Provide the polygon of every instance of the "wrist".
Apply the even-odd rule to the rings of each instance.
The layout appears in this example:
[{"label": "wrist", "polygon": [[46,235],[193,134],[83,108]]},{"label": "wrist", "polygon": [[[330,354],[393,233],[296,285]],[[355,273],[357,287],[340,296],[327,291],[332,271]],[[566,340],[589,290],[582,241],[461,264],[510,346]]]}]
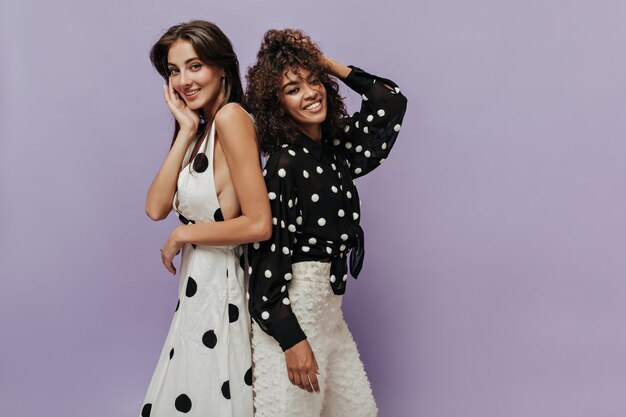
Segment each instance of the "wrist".
[{"label": "wrist", "polygon": [[187,235],[186,231],[189,226],[187,225],[180,225],[173,230],[171,237],[174,243],[181,246],[187,243]]}]

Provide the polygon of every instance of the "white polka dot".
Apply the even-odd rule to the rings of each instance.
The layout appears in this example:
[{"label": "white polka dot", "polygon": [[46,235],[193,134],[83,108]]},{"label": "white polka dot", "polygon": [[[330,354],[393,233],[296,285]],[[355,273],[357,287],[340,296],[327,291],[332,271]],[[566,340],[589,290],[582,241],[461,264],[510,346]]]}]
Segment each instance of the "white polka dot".
[{"label": "white polka dot", "polygon": [[268,312],[267,311],[263,311],[261,315],[262,319],[267,320],[270,316]]},{"label": "white polka dot", "polygon": [[347,124],[344,128],[344,132],[347,133],[349,132],[350,128],[349,124],[348,126]]},{"label": "white polka dot", "polygon": [[340,247],[340,251],[343,251],[341,252],[345,251],[346,247],[347,249],[346,245],[342,244]]},{"label": "white polka dot", "polygon": [[385,158],[383,158],[379,161],[379,165],[381,165],[385,162]]},{"label": "white polka dot", "polygon": [[270,192],[269,191],[268,196],[270,200],[275,200],[277,196],[274,192]]},{"label": "white polka dot", "polygon": [[284,305],[288,305],[290,304],[290,300],[288,298],[284,298],[282,301]]},{"label": "white polka dot", "polygon": [[369,151],[365,151],[364,154],[365,157],[369,158],[371,156],[371,152]]},{"label": "white polka dot", "polygon": [[309,252],[310,248],[307,246],[302,246],[302,248],[301,248],[303,252]]},{"label": "white polka dot", "polygon": [[353,219],[356,220],[359,218],[359,214],[355,212],[354,214],[353,212]]},{"label": "white polka dot", "polygon": [[302,148],[305,154],[306,152],[308,155],[309,151],[307,148],[306,148]]},{"label": "white polka dot", "polygon": [[296,229],[295,225],[291,224],[289,225],[288,226],[288,231],[293,233],[297,230]]},{"label": "white polka dot", "polygon": [[292,275],[291,273],[287,273],[284,275],[284,279],[287,281],[290,281],[292,279]]},{"label": "white polka dot", "polygon": [[248,291],[246,291],[246,299],[249,300],[250,300],[250,295]]},{"label": "white polka dot", "polygon": [[367,117],[367,121],[370,122],[374,119],[374,116],[372,115],[368,115]]},{"label": "white polka dot", "polygon": [[286,285],[283,285],[281,288],[281,293],[286,291],[286,287],[287,289]]},{"label": "white polka dot", "polygon": [[282,219],[281,222],[281,228],[285,228],[285,223]]},{"label": "white polka dot", "polygon": [[350,199],[352,196],[351,192],[349,191],[347,191],[346,194],[346,196]]},{"label": "white polka dot", "polygon": [[288,247],[284,247],[283,246],[282,251],[284,255],[289,255],[290,251]]},{"label": "white polka dot", "polygon": [[337,187],[335,186],[331,186],[331,189],[333,193],[337,193],[338,191]]},{"label": "white polka dot", "polygon": [[249,266],[248,269],[248,273],[251,274],[252,274],[253,268],[252,270],[252,266]]},{"label": "white polka dot", "polygon": [[264,302],[267,302],[268,300],[266,296],[263,296],[262,299]]},{"label": "white polka dot", "polygon": [[328,254],[332,254],[332,248],[328,247],[327,246],[326,250]]},{"label": "white polka dot", "polygon": [[264,274],[266,278],[271,278],[272,274],[270,270],[268,269],[267,271],[266,269]]},{"label": "white polka dot", "polygon": [[363,129],[363,132],[367,134],[368,132],[369,134],[369,130],[367,126],[366,125]]},{"label": "white polka dot", "polygon": [[394,127],[394,131],[397,132],[399,132],[401,128],[401,125],[400,124],[396,124]]},{"label": "white polka dot", "polygon": [[336,170],[336,165],[333,163],[331,163],[331,166],[333,170]]},{"label": "white polka dot", "polygon": [[384,151],[387,147],[387,144],[386,142],[382,144],[381,147]]},{"label": "white polka dot", "polygon": [[318,202],[319,200],[319,196],[318,194],[314,194],[311,196],[311,200],[314,202]]},{"label": "white polka dot", "polygon": [[384,109],[379,109],[377,112],[378,116],[382,117],[386,114],[385,113]]},{"label": "white polka dot", "polygon": [[355,127],[358,128],[359,128],[359,123],[358,119],[355,123]]},{"label": "white polka dot", "polygon": [[254,242],[253,244],[253,248],[258,250],[260,247],[260,243],[258,242]]},{"label": "white polka dot", "polygon": [[352,143],[350,142],[346,142],[344,146],[345,146],[346,149],[351,149],[352,147]]},{"label": "white polka dot", "polygon": [[357,174],[360,174],[362,171],[362,169],[358,167],[354,170],[355,174],[359,175]]},{"label": "white polka dot", "polygon": [[283,201],[283,197],[282,193],[279,197],[279,201],[282,202]]},{"label": "white polka dot", "polygon": [[345,211],[342,209],[341,208],[338,212],[338,216],[340,217],[344,217],[345,215]]},{"label": "white polka dot", "polygon": [[281,147],[284,148],[288,147],[288,144],[282,144]]},{"label": "white polka dot", "polygon": [[305,178],[309,178],[309,174],[308,171],[304,170],[303,171],[303,175]]},{"label": "white polka dot", "polygon": [[265,169],[263,169],[262,174],[264,177],[266,176],[267,172],[267,170]]},{"label": "white polka dot", "polygon": [[285,169],[281,168],[280,170],[279,168],[278,175],[281,177],[285,177],[286,175],[286,173]]},{"label": "white polka dot", "polygon": [[361,145],[358,145],[355,149],[355,151],[359,153],[359,152],[363,151],[361,150],[363,149]]},{"label": "white polka dot", "polygon": [[366,97],[363,93],[362,96],[363,101],[367,101],[368,100],[367,95]]},{"label": "white polka dot", "polygon": [[302,217],[300,216],[299,215],[296,219],[296,223],[299,225],[301,225],[303,221]]},{"label": "white polka dot", "polygon": [[289,199],[288,202],[288,207],[291,208],[293,207],[293,203],[292,199]]},{"label": "white polka dot", "polygon": [[276,246],[277,245],[273,244],[271,246],[271,251],[274,252],[275,252]]},{"label": "white polka dot", "polygon": [[401,91],[399,87],[395,87],[395,89],[394,89],[396,93],[400,93],[400,91]]},{"label": "white polka dot", "polygon": [[347,234],[343,234],[339,237],[344,241],[347,241],[349,237],[348,236]]},{"label": "white polka dot", "polygon": [[334,275],[330,275],[330,281],[331,283],[335,283],[336,281],[336,277]]},{"label": "white polka dot", "polygon": [[347,274],[344,274],[343,279],[342,277],[343,281],[345,281],[347,280]]},{"label": "white polka dot", "polygon": [[277,217],[276,219],[275,216],[272,220],[273,225],[277,225],[278,223]]},{"label": "white polka dot", "polygon": [[294,151],[290,149],[289,151],[288,149],[288,153],[293,156],[297,155],[296,154],[295,151]]},{"label": "white polka dot", "polygon": [[317,166],[316,169],[317,173],[321,174],[323,173],[323,169],[319,166]]},{"label": "white polka dot", "polygon": [[310,243],[308,244],[315,245],[317,242],[316,238],[312,238],[314,237],[310,238],[309,238],[308,242]]},{"label": "white polka dot", "polygon": [[318,223],[320,226],[324,226],[326,224],[326,220],[324,218],[320,218],[318,221]]}]

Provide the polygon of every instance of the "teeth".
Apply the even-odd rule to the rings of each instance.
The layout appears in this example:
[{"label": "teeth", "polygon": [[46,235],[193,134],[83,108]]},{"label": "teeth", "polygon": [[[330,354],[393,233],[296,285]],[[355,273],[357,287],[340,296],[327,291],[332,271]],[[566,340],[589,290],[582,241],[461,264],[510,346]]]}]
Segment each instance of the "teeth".
[{"label": "teeth", "polygon": [[307,110],[313,109],[319,107],[321,105],[321,101],[319,101],[314,103],[313,103],[305,107],[304,109]]},{"label": "teeth", "polygon": [[199,90],[200,89],[189,92],[185,92],[185,96],[192,96],[196,94]]}]

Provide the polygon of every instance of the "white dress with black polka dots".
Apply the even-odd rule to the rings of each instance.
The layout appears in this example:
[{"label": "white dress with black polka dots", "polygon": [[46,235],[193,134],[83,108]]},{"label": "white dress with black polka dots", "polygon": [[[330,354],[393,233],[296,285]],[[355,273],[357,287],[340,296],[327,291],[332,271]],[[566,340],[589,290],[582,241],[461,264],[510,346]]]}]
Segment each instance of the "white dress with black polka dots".
[{"label": "white dress with black polka dots", "polygon": [[[240,265],[241,246],[212,247],[188,244],[183,248],[180,272],[179,297],[172,323],[145,398],[141,412],[142,417],[208,416],[233,417],[253,417],[250,337],[250,320],[246,305],[244,283],[244,272]],[[188,162],[196,142],[191,144],[183,161],[183,168],[179,174],[177,195],[174,200],[174,207],[182,223],[210,222],[223,220],[216,193],[213,171],[215,125],[213,124],[193,162]]]}]

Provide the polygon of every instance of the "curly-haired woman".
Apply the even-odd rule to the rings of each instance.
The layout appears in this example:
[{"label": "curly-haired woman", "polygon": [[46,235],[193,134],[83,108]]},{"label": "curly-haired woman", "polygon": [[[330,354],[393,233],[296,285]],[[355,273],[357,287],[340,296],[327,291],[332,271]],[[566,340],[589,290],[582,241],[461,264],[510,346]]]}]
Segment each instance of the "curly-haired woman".
[{"label": "curly-haired woman", "polygon": [[[355,344],[343,318],[340,305],[347,281],[349,256],[351,275],[356,278],[363,262],[363,231],[359,225],[360,201],[353,179],[369,173],[383,162],[396,140],[406,108],[407,101],[393,81],[369,74],[358,68],[345,66],[324,56],[316,45],[300,30],[271,30],[266,33],[255,64],[248,70],[246,100],[255,117],[262,148],[269,156],[264,172],[273,218],[273,231],[270,240],[249,245],[250,274],[250,313],[254,319],[252,344],[253,348],[255,405],[257,417],[308,416],[374,416],[377,412],[369,384]],[[361,110],[348,117],[334,76],[362,96]]]},{"label": "curly-haired woman", "polygon": [[152,220],[165,219],[173,208],[182,223],[170,235],[160,252],[165,269],[175,275],[173,259],[182,249],[178,299],[171,326],[141,410],[141,417],[171,417],[183,413],[188,416],[253,417],[250,336],[250,321],[246,307],[243,270],[240,265],[241,244],[269,238],[271,230],[271,214],[259,162],[259,152],[253,121],[238,103],[243,97],[237,58],[229,40],[216,25],[204,21],[193,21],[171,27],[154,45],[150,54],[151,61],[167,84],[163,86],[165,100],[176,121],[172,145],[147,194],[146,212]]}]

